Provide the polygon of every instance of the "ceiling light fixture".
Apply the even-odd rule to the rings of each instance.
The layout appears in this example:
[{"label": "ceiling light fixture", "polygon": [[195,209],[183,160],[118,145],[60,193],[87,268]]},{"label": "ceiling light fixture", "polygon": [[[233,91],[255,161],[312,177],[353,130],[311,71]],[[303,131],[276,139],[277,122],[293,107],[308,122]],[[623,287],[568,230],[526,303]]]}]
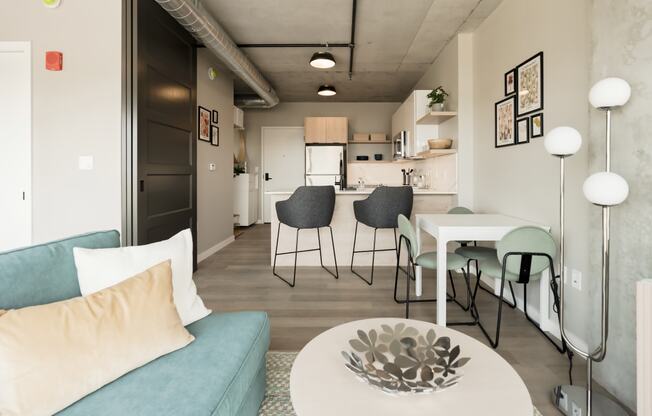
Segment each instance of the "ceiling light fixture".
[{"label": "ceiling light fixture", "polygon": [[323,51],[325,52],[315,52],[312,56],[310,60],[310,65],[316,68],[321,69],[325,69],[334,67],[336,63],[334,56],[329,52]]},{"label": "ceiling light fixture", "polygon": [[324,84],[325,85],[321,85],[318,89],[317,94],[321,96],[332,96],[336,95],[336,91],[335,87],[330,85]]}]

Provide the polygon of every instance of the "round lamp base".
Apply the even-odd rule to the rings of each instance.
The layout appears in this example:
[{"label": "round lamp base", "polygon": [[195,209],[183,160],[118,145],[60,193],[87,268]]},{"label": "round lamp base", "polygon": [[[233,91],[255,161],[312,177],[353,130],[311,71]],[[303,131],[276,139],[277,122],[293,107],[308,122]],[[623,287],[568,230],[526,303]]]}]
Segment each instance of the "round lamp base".
[{"label": "round lamp base", "polygon": [[[566,385],[561,385],[554,388],[552,394],[553,403],[563,415],[570,416],[587,416],[586,395],[586,387]],[[592,393],[592,416],[628,416],[628,413],[619,405],[610,399],[600,394]]]}]

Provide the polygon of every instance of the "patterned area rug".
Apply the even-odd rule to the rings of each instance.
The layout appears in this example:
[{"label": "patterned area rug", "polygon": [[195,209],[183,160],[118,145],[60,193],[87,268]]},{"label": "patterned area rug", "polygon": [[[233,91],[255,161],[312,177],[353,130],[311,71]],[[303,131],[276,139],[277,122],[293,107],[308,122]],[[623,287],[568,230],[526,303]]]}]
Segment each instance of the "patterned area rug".
[{"label": "patterned area rug", "polygon": [[[289,385],[291,368],[297,353],[295,352],[269,352],[267,355],[267,388],[266,395],[258,416],[295,416],[291,402]],[[543,416],[535,407],[534,412],[534,416]]]}]

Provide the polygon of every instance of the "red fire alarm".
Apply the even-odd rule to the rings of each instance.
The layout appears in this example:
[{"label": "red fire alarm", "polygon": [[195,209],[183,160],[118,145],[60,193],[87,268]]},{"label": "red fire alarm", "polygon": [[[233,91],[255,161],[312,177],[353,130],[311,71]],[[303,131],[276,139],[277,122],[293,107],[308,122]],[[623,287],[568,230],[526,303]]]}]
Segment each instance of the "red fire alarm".
[{"label": "red fire alarm", "polygon": [[46,51],[45,66],[47,70],[54,71],[61,71],[63,64],[63,56],[62,52],[54,51]]}]

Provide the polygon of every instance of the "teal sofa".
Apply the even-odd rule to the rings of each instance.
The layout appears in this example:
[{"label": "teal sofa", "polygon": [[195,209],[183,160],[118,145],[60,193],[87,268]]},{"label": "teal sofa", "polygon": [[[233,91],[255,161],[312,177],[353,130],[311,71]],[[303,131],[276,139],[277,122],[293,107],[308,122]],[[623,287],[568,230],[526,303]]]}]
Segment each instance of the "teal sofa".
[{"label": "teal sofa", "polygon": [[[196,337],[195,341],[186,347],[157,359],[125,375],[75,403],[57,414],[63,416],[93,415],[98,416],[120,415],[143,416],[185,415],[202,416],[257,416],[265,391],[265,357],[269,344],[269,322],[264,312],[240,312],[238,313],[212,314],[186,327]],[[80,292],[72,252],[73,247],[96,248],[118,247],[120,243],[118,231],[107,231],[88,234],[0,254],[0,309],[9,309],[49,303],[79,296]]]}]

